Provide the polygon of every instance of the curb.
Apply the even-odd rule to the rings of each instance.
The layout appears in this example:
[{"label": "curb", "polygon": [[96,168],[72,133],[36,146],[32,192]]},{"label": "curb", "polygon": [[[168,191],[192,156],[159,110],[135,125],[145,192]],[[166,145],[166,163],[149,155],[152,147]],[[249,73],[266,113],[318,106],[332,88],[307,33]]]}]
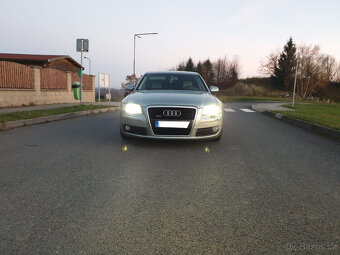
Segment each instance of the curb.
[{"label": "curb", "polygon": [[55,121],[79,117],[89,115],[102,113],[116,111],[120,109],[119,105],[114,107],[104,108],[90,110],[75,112],[62,114],[46,116],[37,118],[20,120],[7,122],[0,123],[0,131],[3,131],[12,129],[25,126],[29,126],[39,124],[47,123]]},{"label": "curb", "polygon": [[312,132],[326,136],[340,141],[340,131],[315,124],[305,121],[290,117],[261,108],[257,107],[256,105],[252,105],[252,109],[263,113],[267,115],[294,125],[303,128]]}]

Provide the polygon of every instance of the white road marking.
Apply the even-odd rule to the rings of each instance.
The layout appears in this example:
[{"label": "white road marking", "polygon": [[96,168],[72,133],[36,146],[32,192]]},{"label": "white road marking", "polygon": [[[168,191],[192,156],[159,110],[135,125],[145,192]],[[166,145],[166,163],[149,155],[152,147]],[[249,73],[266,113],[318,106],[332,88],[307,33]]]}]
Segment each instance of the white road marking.
[{"label": "white road marking", "polygon": [[230,108],[224,108],[224,111],[227,112],[234,112],[236,111]]},{"label": "white road marking", "polygon": [[255,112],[253,110],[247,109],[240,109],[241,111],[246,112]]}]

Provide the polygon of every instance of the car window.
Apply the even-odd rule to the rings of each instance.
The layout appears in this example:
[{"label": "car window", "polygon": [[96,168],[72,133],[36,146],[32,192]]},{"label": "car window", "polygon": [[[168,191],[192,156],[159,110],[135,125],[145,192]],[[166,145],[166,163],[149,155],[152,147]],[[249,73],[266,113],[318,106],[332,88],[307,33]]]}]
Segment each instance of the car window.
[{"label": "car window", "polygon": [[190,74],[146,74],[138,85],[137,90],[183,90],[204,91],[208,91],[205,85],[198,75]]}]

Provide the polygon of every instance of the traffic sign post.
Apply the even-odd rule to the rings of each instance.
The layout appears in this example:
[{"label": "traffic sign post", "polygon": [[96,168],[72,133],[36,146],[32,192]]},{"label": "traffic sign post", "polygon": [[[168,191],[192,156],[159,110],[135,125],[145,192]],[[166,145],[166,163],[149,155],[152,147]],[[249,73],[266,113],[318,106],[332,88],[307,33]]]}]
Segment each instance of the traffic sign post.
[{"label": "traffic sign post", "polygon": [[109,101],[111,100],[110,85],[110,75],[108,74],[102,73],[98,73],[99,80],[98,84],[99,94],[100,92],[100,87],[107,88],[109,89],[109,93],[107,94],[105,94],[106,99],[109,99]]},{"label": "traffic sign post", "polygon": [[98,99],[100,103],[100,88],[103,87],[105,88],[105,74],[103,73],[98,73],[98,93],[99,91]]},{"label": "traffic sign post", "polygon": [[[76,44],[76,46],[77,52],[81,52],[81,68],[82,70],[83,64],[83,52],[88,52],[89,48],[89,40],[87,39],[77,39]],[[80,71],[80,104],[82,104],[82,88],[83,84],[82,79],[82,71],[81,69]],[[78,74],[79,76],[79,71]]]}]

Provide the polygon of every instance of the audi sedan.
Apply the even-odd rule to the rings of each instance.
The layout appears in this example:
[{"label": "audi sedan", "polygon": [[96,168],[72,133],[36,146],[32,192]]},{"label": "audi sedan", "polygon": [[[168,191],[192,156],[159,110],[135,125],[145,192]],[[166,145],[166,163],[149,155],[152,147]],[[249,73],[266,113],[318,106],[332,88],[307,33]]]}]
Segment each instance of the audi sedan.
[{"label": "audi sedan", "polygon": [[223,104],[211,93],[219,90],[214,86],[208,87],[203,79],[198,73],[192,72],[186,72],[172,71],[170,72],[149,72],[144,75],[135,87],[129,84],[125,90],[132,92],[122,100],[121,104],[120,127],[120,132],[123,139],[130,137],[139,137],[159,139],[204,139],[219,140],[222,133]]}]

